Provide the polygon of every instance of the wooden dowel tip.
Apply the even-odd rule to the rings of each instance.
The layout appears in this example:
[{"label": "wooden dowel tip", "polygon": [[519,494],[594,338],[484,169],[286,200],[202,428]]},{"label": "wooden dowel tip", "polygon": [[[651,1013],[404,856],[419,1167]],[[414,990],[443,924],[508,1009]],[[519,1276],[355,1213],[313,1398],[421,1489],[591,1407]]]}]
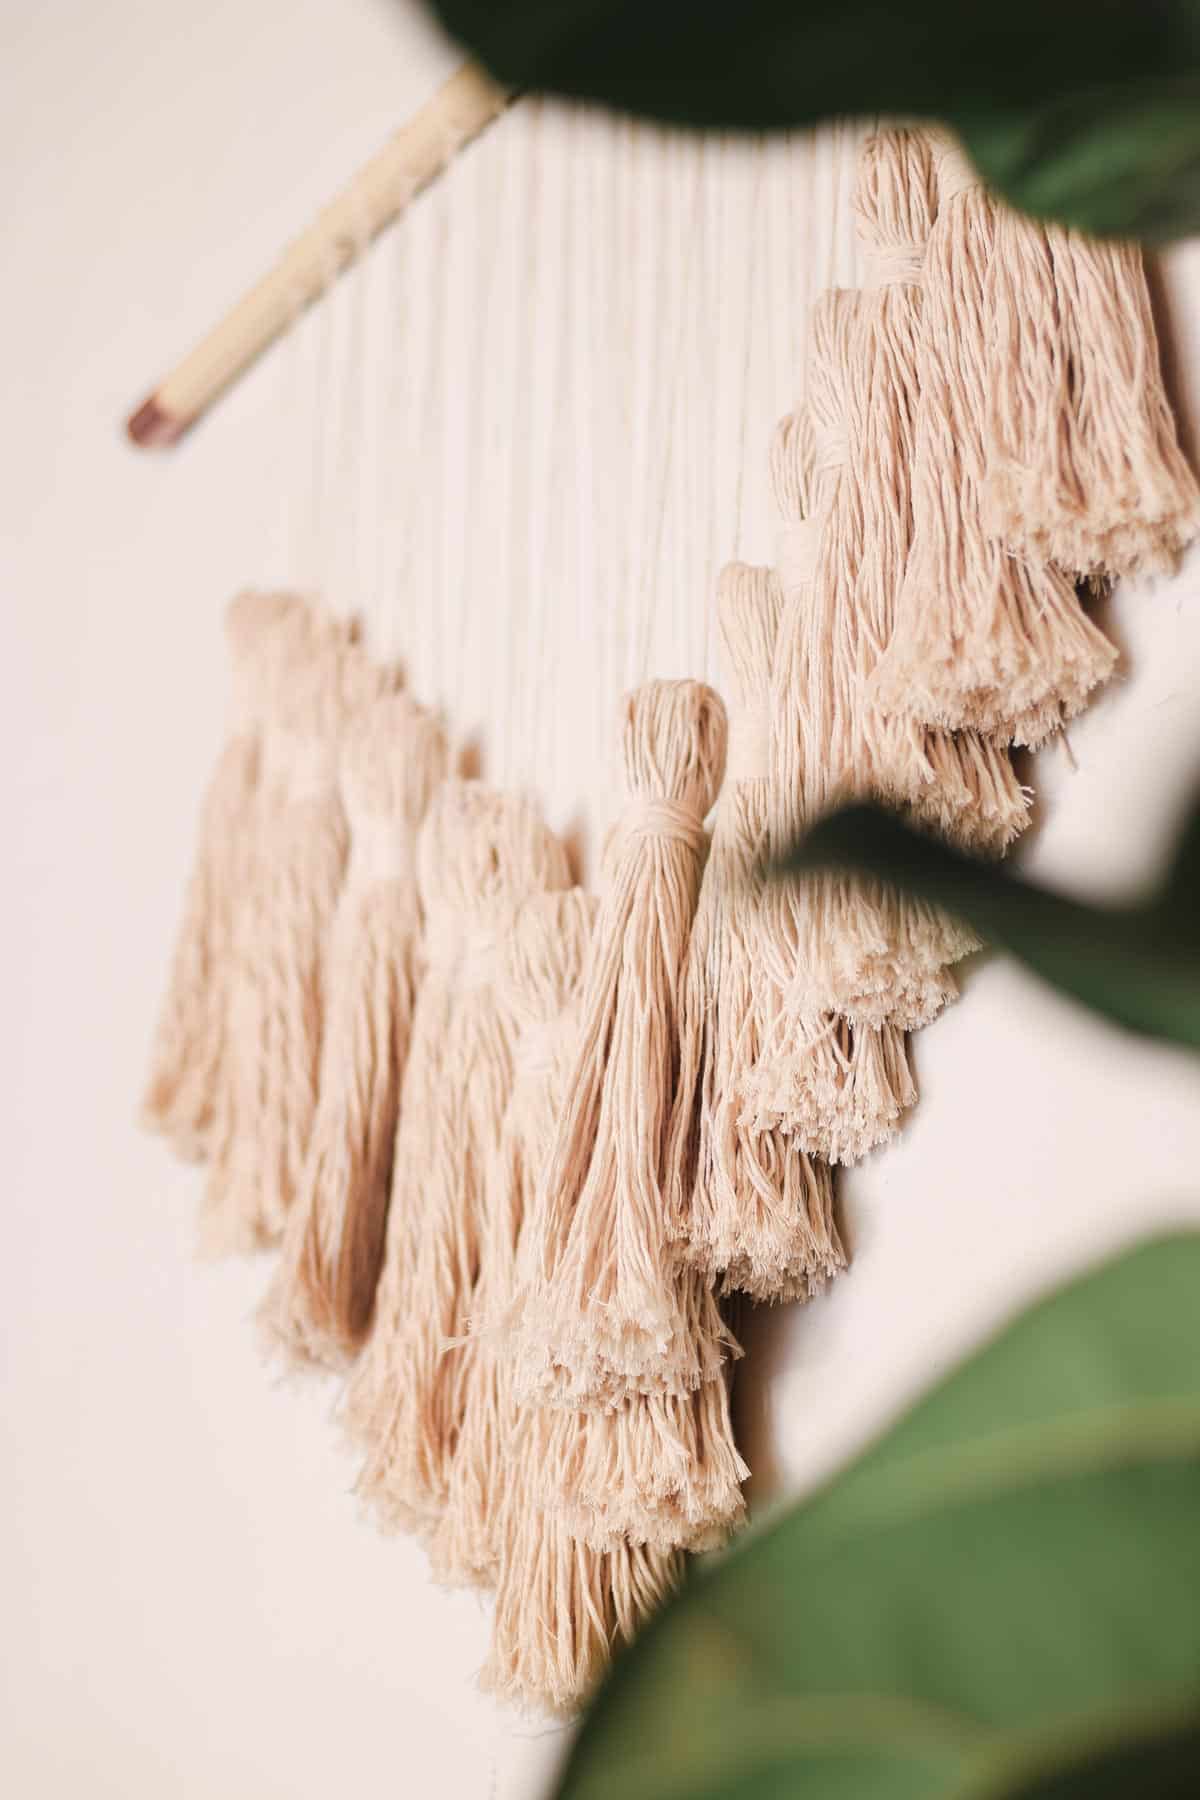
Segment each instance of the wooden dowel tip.
[{"label": "wooden dowel tip", "polygon": [[126,425],[127,435],[135,445],[144,448],[164,448],[175,444],[186,428],[186,422],[171,415],[161,404],[156,395],[151,395],[129,418]]}]

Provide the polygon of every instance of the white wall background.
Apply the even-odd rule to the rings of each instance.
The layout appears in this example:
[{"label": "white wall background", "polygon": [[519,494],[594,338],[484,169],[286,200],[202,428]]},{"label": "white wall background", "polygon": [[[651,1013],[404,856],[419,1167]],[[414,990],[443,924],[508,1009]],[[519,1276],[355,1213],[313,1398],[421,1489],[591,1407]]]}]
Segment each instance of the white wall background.
[{"label": "white wall background", "polygon": [[[6,205],[0,512],[7,602],[0,631],[0,751],[7,825],[0,947],[6,1227],[1,1274],[0,1780],[30,1800],[85,1794],[133,1800],[306,1800],[328,1794],[532,1797],[560,1742],[503,1719],[471,1686],[487,1635],[484,1608],[431,1587],[419,1552],[359,1522],[320,1394],[277,1391],[259,1364],[249,1318],[265,1277],[261,1266],[200,1267],[190,1257],[198,1181],[133,1128],[146,1048],[224,700],[220,608],[252,579],[290,575],[365,607],[382,644],[405,652],[417,690],[445,701],[497,780],[541,779],[555,824],[585,826],[602,804],[606,708],[628,678],[710,667],[709,593],[721,560],[771,554],[763,453],[770,424],[794,400],[806,298],[832,278],[853,279],[849,135],[807,146],[694,148],[526,107],[489,136],[335,298],[171,457],[136,456],[118,434],[129,405],[451,66],[452,56],[399,0],[0,0],[6,103],[0,114]],[[1200,1074],[1193,1065],[1100,1028],[997,960],[972,971],[963,1003],[918,1042],[923,1101],[902,1143],[845,1181],[855,1268],[827,1302],[755,1321],[739,1400],[749,1453],[766,1482],[808,1483],[1021,1298],[1111,1243],[1167,1218],[1200,1218]],[[1122,680],[1033,772],[1043,803],[1029,863],[1078,891],[1126,893],[1147,877],[1200,760],[1200,562],[1172,582],[1116,597],[1107,620],[1124,651]],[[1173,360],[1190,419],[1200,419],[1200,245],[1173,256],[1164,292]]]}]

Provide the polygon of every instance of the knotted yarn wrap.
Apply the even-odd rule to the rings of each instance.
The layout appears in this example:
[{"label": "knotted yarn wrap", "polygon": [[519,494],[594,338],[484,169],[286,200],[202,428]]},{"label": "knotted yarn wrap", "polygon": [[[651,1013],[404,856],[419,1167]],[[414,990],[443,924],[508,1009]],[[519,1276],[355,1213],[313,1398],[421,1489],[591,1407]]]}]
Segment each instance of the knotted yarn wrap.
[{"label": "knotted yarn wrap", "polygon": [[[448,1502],[451,1473],[465,1414],[470,1358],[464,1353],[484,1241],[487,1169],[495,1154],[512,1080],[515,1025],[500,985],[500,948],[528,896],[570,885],[566,853],[524,795],[496,792],[475,781],[444,781],[421,828],[417,845],[418,881],[424,914],[442,934],[457,922],[460,952],[438,982],[437,1031],[413,1042],[402,1092],[383,1274],[374,1325],[347,1392],[346,1423],[366,1453],[357,1488],[383,1523],[432,1529]],[[410,1085],[415,1122],[409,1135]]]},{"label": "knotted yarn wrap", "polygon": [[668,1226],[685,1262],[707,1277],[766,1300],[818,1291],[845,1262],[832,1217],[832,1187],[828,1169],[813,1163],[798,1145],[743,1128],[743,1091],[759,1056],[759,1026],[769,1007],[780,1003],[757,957],[764,901],[763,871],[769,852],[770,743],[766,729],[783,591],[773,572],[733,563],[722,573],[718,594],[718,622],[726,684],[734,702],[733,718],[751,721],[759,744],[747,767],[728,767],[717,810],[713,841],[689,941],[680,999],[679,1066],[668,1133],[666,1193]]},{"label": "knotted yarn wrap", "polygon": [[[952,729],[974,728],[1001,741],[1037,745],[1082,707],[1091,691],[1111,673],[1116,652],[1082,610],[1071,584],[1057,570],[1015,559],[985,524],[983,512],[989,391],[1000,377],[990,355],[993,335],[986,290],[997,243],[997,202],[979,182],[964,179],[961,165],[941,135],[933,143],[937,207],[928,240],[923,283],[912,499],[913,533],[891,641],[873,674],[873,697],[886,713]],[[1032,316],[1024,300],[1017,334],[1021,343],[1053,328],[1051,319]]]},{"label": "knotted yarn wrap", "polygon": [[682,1391],[718,1372],[725,1354],[718,1323],[706,1342],[689,1336],[664,1228],[663,1160],[674,1067],[679,1056],[679,983],[701,878],[700,827],[717,795],[724,766],[726,723],[720,698],[702,683],[655,681],[624,697],[621,714],[625,775],[634,829],[614,833],[606,853],[606,885],[583,979],[578,1048],[541,1185],[518,1362],[522,1393],[572,1404],[611,1404],[624,1392]]},{"label": "knotted yarn wrap", "polygon": [[934,187],[939,207],[944,208],[960,197],[985,187],[982,180],[957,141],[949,133],[937,131],[930,134]]},{"label": "knotted yarn wrap", "polygon": [[[859,667],[860,682],[870,683],[879,658],[895,637],[897,602],[912,541],[912,465],[914,460],[923,300],[918,279],[878,288],[861,301],[862,341],[851,387],[851,441],[863,495],[865,538],[855,589],[855,608],[864,625],[865,656]],[[952,734],[910,722],[893,737],[897,753],[884,771],[883,797],[970,850],[1000,853],[1028,823],[1028,795],[1016,778],[1007,751],[974,733]],[[933,158],[928,136],[916,130],[893,128],[877,132],[862,145],[855,196],[856,226],[870,266],[891,259],[898,271],[923,262],[934,213]]]},{"label": "knotted yarn wrap", "polygon": [[142,1123],[163,1135],[179,1155],[200,1161],[210,1154],[220,1105],[219,1090],[229,1076],[229,1011],[237,922],[254,860],[256,840],[263,818],[260,803],[263,733],[270,669],[289,639],[303,636],[311,625],[306,604],[293,594],[245,592],[229,602],[225,622],[233,691],[233,726],[204,798],[195,857],[153,1045],[150,1073],[142,1107]]},{"label": "knotted yarn wrap", "polygon": [[[466,1397],[462,1425],[450,1475],[447,1504],[430,1547],[436,1574],[451,1584],[488,1585],[500,1578],[513,1548],[513,1536],[535,1512],[530,1487],[535,1474],[513,1458],[519,1423],[507,1346],[520,1314],[520,1244],[529,1221],[578,1027],[577,997],[597,905],[578,888],[531,896],[519,909],[497,972],[499,993],[514,1026],[513,1075],[496,1148],[486,1171],[480,1266],[470,1305],[470,1335],[462,1348]],[[520,1496],[519,1512],[504,1511],[507,1496]]]},{"label": "knotted yarn wrap", "polygon": [[269,743],[292,746],[300,759],[299,777],[290,763],[264,774],[257,801],[256,856],[241,897],[229,1007],[231,1079],[225,1088],[202,1218],[202,1245],[211,1253],[249,1250],[278,1242],[300,1187],[316,1108],[324,1010],[325,959],[348,852],[348,826],[336,784],[313,788],[308,773],[335,758],[347,717],[348,667],[365,663],[354,623],[308,612],[271,638],[263,730]]},{"label": "knotted yarn wrap", "polygon": [[339,754],[337,741],[327,736],[312,736],[300,730],[277,726],[266,731],[263,747],[264,773],[267,781],[277,786],[289,800],[299,803],[325,799],[337,786]]},{"label": "knotted yarn wrap", "polygon": [[299,1198],[288,1217],[281,1261],[259,1314],[267,1344],[298,1368],[341,1368],[353,1359],[369,1330],[382,1261],[401,1088],[411,1040],[421,972],[421,924],[415,864],[416,832],[447,767],[446,743],[438,721],[405,695],[382,693],[364,707],[346,729],[341,762],[341,792],[352,835],[349,863],[333,924],[327,978],[328,1011],[323,1038],[317,1109]]},{"label": "knotted yarn wrap", "polygon": [[[1200,490],[1179,441],[1160,366],[1157,336],[1141,251],[1136,244],[1093,240],[1072,229],[1038,225],[1000,206],[986,295],[996,377],[988,394],[983,501],[985,523],[1014,553],[1028,560],[1052,561],[1082,578],[1107,579],[1171,569],[1200,527]],[[1031,312],[1042,328],[1030,330]]]},{"label": "knotted yarn wrap", "polygon": [[707,842],[703,821],[686,807],[670,800],[650,795],[636,796],[627,804],[617,823],[616,831],[621,840],[640,839],[661,839],[681,845],[697,858],[702,858]]},{"label": "knotted yarn wrap", "polygon": [[878,293],[894,286],[919,288],[922,279],[925,253],[924,243],[877,243],[867,250],[866,265],[865,292]]}]

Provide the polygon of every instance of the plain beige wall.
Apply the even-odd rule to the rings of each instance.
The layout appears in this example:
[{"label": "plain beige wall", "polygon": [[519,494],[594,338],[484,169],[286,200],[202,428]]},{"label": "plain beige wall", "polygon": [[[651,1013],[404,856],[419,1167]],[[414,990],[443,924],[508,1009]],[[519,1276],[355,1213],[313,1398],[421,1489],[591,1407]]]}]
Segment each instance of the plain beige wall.
[{"label": "plain beige wall", "polygon": [[[0,725],[7,835],[1,942],[7,1225],[0,1269],[4,1478],[0,1496],[0,1774],[13,1794],[157,1800],[305,1800],[330,1793],[530,1796],[559,1741],[498,1717],[471,1685],[487,1639],[484,1607],[432,1588],[420,1552],[359,1522],[323,1393],[280,1391],[260,1365],[250,1324],[262,1266],[200,1267],[190,1255],[198,1182],[133,1127],[148,1039],[225,695],[219,608],[242,582],[283,571],[366,592],[382,640],[407,647],[421,688],[455,699],[505,777],[525,768],[493,652],[525,605],[508,686],[537,718],[594,718],[597,661],[569,653],[568,623],[588,637],[604,595],[625,628],[654,599],[649,665],[671,673],[708,666],[703,592],[725,554],[770,555],[762,449],[770,422],[792,399],[800,300],[832,274],[851,276],[844,143],[797,153],[790,209],[776,155],[750,167],[729,151],[691,188],[687,157],[634,156],[554,120],[506,128],[370,274],[371,353],[350,310],[268,360],[175,457],[138,458],[120,440],[118,421],[145,387],[451,65],[448,53],[398,0],[0,0],[7,96],[0,131],[7,199],[0,508],[6,581]],[[917,1044],[923,1101],[903,1141],[843,1184],[855,1268],[826,1303],[754,1322],[739,1406],[753,1460],[799,1485],[811,1480],[1021,1297],[1110,1243],[1167,1217],[1200,1217],[1196,1068],[1089,1022],[999,960],[971,971],[963,1002]],[[1173,583],[1117,596],[1107,615],[1125,658],[1114,689],[1034,771],[1044,803],[1028,861],[1050,877],[1087,892],[1128,891],[1154,862],[1200,759],[1200,601],[1195,558]],[[512,282],[473,292],[484,251],[506,256],[495,197],[514,207],[542,146],[552,172],[588,159],[615,238],[633,215],[699,220],[694,281],[663,298],[698,325],[674,364],[660,346],[625,364],[619,334],[569,332],[553,295],[581,278],[552,231],[538,237],[539,326],[531,337]],[[438,470],[392,504],[394,401],[381,401],[376,366],[400,379],[443,253],[459,273],[431,402]],[[679,412],[652,406],[642,465],[664,476],[662,562],[622,594],[613,586],[631,478],[595,372],[601,347],[633,397],[677,396]],[[538,736],[556,823],[598,805],[597,734]],[[1173,353],[1200,419],[1200,249],[1173,258],[1168,289]],[[544,562],[517,541],[498,572],[490,553],[513,466],[532,505],[567,521]],[[534,391],[526,431],[497,438],[509,397],[564,340],[566,446],[550,430],[560,395]],[[466,604],[463,667],[447,674],[447,634],[412,638],[452,601]],[[363,392],[372,452],[337,474],[338,445],[359,441],[345,396]],[[468,353],[484,311],[494,324],[482,373]],[[408,559],[403,594],[386,579],[399,534]],[[474,533],[478,591],[453,560]],[[412,525],[413,496],[437,522],[436,544]],[[319,418],[326,465],[314,475],[307,445]],[[540,576],[550,597],[528,623],[529,594]],[[488,462],[463,447],[484,419]],[[582,442],[600,470],[579,486]]]}]

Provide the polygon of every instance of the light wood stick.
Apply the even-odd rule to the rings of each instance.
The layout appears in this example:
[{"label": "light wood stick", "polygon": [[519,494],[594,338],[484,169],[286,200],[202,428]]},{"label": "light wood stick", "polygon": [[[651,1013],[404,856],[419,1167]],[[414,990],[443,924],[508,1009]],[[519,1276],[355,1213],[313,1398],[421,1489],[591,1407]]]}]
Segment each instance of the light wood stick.
[{"label": "light wood stick", "polygon": [[501,113],[513,96],[473,64],[465,64],[446,81],[430,101],[391,138],[280,258],[272,269],[157,387],[127,421],[128,436],[140,447],[171,446],[254,360],[407,205],[412,198],[447,166],[457,152]]}]

